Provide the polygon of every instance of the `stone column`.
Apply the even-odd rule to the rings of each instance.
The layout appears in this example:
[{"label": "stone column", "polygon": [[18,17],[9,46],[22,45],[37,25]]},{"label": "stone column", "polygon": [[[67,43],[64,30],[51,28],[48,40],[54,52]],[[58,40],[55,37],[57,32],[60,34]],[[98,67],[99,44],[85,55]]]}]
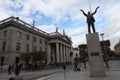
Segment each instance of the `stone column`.
[{"label": "stone column", "polygon": [[68,63],[68,47],[66,45],[66,51],[67,61]]},{"label": "stone column", "polygon": [[70,48],[68,46],[68,62],[72,61],[70,59]]},{"label": "stone column", "polygon": [[54,49],[53,54],[53,63],[57,62],[56,61],[55,56],[56,58],[56,52],[54,48],[53,51]]},{"label": "stone column", "polygon": [[67,46],[65,46],[65,51],[66,63],[67,61]]},{"label": "stone column", "polygon": [[70,62],[70,55],[69,46],[68,49],[68,62]]},{"label": "stone column", "polygon": [[52,61],[51,59],[52,64],[55,63],[55,53],[56,53],[54,48],[53,47],[52,43],[51,46],[51,53]]},{"label": "stone column", "polygon": [[63,61],[63,54],[62,56],[63,53],[62,44],[60,44],[60,52],[61,60],[61,64]]},{"label": "stone column", "polygon": [[64,55],[65,57],[65,63],[66,61],[66,45],[65,47]]},{"label": "stone column", "polygon": [[57,63],[59,63],[59,45],[60,44],[56,43],[56,53]]},{"label": "stone column", "polygon": [[65,45],[63,45],[63,62],[65,62]]},{"label": "stone column", "polygon": [[60,42],[59,44],[59,64],[61,61],[61,57],[60,46]]},{"label": "stone column", "polygon": [[47,55],[47,65],[49,65],[51,61],[51,53],[50,44],[48,44],[48,48]]},{"label": "stone column", "polygon": [[62,43],[62,52],[63,62],[63,64],[65,60],[64,57],[64,45]]}]

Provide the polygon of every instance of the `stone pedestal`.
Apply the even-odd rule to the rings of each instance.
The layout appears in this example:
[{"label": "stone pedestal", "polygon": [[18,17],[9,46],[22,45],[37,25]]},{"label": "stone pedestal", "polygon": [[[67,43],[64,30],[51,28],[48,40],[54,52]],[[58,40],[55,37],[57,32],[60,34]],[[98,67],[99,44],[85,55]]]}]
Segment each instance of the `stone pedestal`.
[{"label": "stone pedestal", "polygon": [[105,74],[105,70],[102,57],[101,48],[99,38],[98,33],[92,33],[90,34],[86,34],[87,43],[88,53],[90,65],[90,76],[93,77],[105,77],[106,75]]}]

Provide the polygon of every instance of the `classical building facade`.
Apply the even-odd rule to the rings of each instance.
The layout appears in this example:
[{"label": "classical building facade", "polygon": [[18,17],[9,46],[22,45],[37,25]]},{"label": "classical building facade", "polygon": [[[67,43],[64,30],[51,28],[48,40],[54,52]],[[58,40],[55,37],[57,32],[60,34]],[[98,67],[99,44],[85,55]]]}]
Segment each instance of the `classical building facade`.
[{"label": "classical building facade", "polygon": [[47,64],[53,63],[52,64],[58,63],[69,62],[70,62],[70,54],[72,47],[72,42],[70,38],[67,35],[59,33],[56,29],[56,31],[52,33],[48,33],[41,30],[37,28],[35,28],[34,24],[32,25],[28,24],[25,22],[21,20],[17,17],[10,17],[0,22],[0,64],[1,66],[11,64],[19,63],[20,61],[19,56],[20,58],[20,53],[24,52],[39,51],[46,51],[47,53]]},{"label": "classical building facade", "polygon": [[120,41],[114,46],[115,52],[118,56],[119,54],[120,56]]}]

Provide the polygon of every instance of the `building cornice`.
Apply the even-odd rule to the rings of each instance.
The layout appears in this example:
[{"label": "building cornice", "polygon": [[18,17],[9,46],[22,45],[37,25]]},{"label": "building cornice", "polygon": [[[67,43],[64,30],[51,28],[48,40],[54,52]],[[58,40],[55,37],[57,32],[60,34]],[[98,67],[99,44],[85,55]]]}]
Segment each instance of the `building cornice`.
[{"label": "building cornice", "polygon": [[10,27],[13,27],[18,28],[22,30],[26,31],[32,34],[37,35],[41,37],[48,38],[48,33],[45,32],[37,28],[33,27],[33,26],[18,19],[14,17],[9,17],[11,18],[8,18],[2,21],[0,21],[0,30]]},{"label": "building cornice", "polygon": [[55,39],[60,40],[71,45],[72,44],[71,37],[70,39],[67,35],[59,33],[60,32],[47,33],[37,28],[36,28],[33,26],[19,19],[19,17],[10,17],[4,20],[0,21],[0,30],[7,29],[5,28],[12,27],[17,28],[25,31],[30,33],[34,35],[37,35],[41,37],[45,38],[49,40],[57,40]]}]

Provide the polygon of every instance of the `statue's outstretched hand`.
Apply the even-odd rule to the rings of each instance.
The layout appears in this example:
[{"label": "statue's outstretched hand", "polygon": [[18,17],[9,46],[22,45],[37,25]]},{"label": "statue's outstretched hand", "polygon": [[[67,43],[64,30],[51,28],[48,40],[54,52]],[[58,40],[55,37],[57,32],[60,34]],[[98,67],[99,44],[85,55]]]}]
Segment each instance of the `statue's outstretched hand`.
[{"label": "statue's outstretched hand", "polygon": [[99,6],[95,9],[97,9],[101,6]]},{"label": "statue's outstretched hand", "polygon": [[79,10],[83,12],[83,10],[81,9]]}]

